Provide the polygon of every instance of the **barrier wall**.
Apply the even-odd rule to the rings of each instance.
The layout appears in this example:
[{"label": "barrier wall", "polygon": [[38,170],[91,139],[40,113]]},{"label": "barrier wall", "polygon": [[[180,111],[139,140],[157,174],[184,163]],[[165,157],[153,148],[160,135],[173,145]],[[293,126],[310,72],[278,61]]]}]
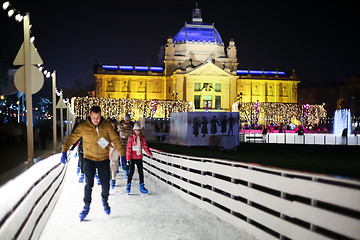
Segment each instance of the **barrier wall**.
[{"label": "barrier wall", "polygon": [[256,165],[239,163],[223,160],[192,157],[170,154],[158,151],[152,150],[154,159],[150,159],[144,155],[144,166],[145,170],[165,183],[169,189],[186,200],[214,214],[219,218],[237,227],[244,229],[257,238],[262,240],[267,239],[358,239],[360,235],[360,181],[343,180],[325,176],[267,168]]},{"label": "barrier wall", "polygon": [[61,191],[62,183],[64,179],[67,165],[60,163],[61,154],[56,154],[39,162],[14,179],[1,186],[0,191],[0,240],[15,239],[38,239],[52,211]]},{"label": "barrier wall", "polygon": [[339,135],[327,134],[315,133],[317,134],[309,134],[299,135],[296,133],[269,133],[265,134],[257,133],[244,133],[244,142],[264,142],[268,143],[289,144],[305,144],[328,145],[349,145],[360,146],[360,136],[350,135],[347,137],[343,137]]}]

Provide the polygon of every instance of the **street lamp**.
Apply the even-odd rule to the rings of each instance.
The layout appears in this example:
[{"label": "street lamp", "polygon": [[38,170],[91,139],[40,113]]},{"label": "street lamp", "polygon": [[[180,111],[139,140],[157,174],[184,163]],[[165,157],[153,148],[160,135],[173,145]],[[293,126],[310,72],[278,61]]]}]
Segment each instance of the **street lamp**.
[{"label": "street lamp", "polygon": [[55,71],[51,74],[52,80],[52,101],[53,103],[52,107],[53,111],[53,150],[54,154],[56,152],[57,144],[57,135],[56,137],[57,131],[57,127],[56,122],[57,118],[56,111],[56,104],[57,106],[56,99],[56,71]]}]

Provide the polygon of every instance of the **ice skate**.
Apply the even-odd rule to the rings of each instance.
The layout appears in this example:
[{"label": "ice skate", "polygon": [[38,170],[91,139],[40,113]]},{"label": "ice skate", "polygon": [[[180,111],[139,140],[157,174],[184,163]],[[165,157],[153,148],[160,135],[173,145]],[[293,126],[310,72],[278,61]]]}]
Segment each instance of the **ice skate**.
[{"label": "ice skate", "polygon": [[131,188],[131,183],[128,183],[126,189],[126,193],[129,194],[130,194]]},{"label": "ice skate", "polygon": [[100,179],[98,175],[97,170],[95,174],[95,179],[97,180],[97,184],[100,185],[101,184]]},{"label": "ice skate", "polygon": [[102,201],[105,213],[108,215],[110,214],[111,210],[111,208],[109,206],[107,201],[103,199]]},{"label": "ice skate", "polygon": [[90,205],[85,205],[82,212],[79,214],[80,220],[80,221],[84,221],[84,220],[88,214],[89,212]]},{"label": "ice skate", "polygon": [[112,189],[116,188],[115,187],[115,183],[116,181],[112,179],[110,181],[111,190]]},{"label": "ice skate", "polygon": [[83,183],[84,181],[84,173],[81,173],[81,175],[78,181],[80,182],[78,183]]},{"label": "ice skate", "polygon": [[148,190],[145,188],[144,183],[140,183],[139,186],[140,192],[143,194],[148,194]]}]

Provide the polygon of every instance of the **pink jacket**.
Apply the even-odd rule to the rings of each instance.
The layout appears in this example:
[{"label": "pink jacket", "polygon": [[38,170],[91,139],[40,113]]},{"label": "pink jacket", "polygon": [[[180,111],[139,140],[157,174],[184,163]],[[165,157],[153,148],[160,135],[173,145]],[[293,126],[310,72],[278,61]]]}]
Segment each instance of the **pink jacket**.
[{"label": "pink jacket", "polygon": [[[128,139],[126,153],[126,160],[137,159],[141,159],[143,158],[143,154],[142,153],[139,155],[136,154],[136,151],[132,151],[134,145],[135,147],[137,144],[137,139],[136,135],[132,133],[129,137]],[[144,137],[141,134],[140,136],[140,140],[141,148],[144,149],[147,154],[151,156],[152,154],[146,142]]]}]

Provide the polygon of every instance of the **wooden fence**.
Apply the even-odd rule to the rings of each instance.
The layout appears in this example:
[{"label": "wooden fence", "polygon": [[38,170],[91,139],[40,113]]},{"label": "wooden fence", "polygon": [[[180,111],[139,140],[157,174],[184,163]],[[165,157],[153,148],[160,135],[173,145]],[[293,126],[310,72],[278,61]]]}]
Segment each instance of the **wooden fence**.
[{"label": "wooden fence", "polygon": [[216,159],[202,158],[171,154],[153,150],[154,160],[144,156],[144,166],[145,170],[165,183],[169,189],[188,201],[214,214],[219,218],[235,226],[245,230],[259,239],[360,239],[360,181],[355,181],[338,179],[327,176],[310,174],[262,167],[255,165]]},{"label": "wooden fence", "polygon": [[296,133],[269,133],[265,134],[259,133],[245,133],[240,135],[240,142],[263,143],[291,144],[300,144],[323,145],[343,145],[360,146],[360,136],[356,135],[351,135],[344,137],[339,135],[318,133],[310,134],[299,135]]},{"label": "wooden fence", "polygon": [[56,203],[60,193],[62,183],[64,179],[67,166],[59,162],[60,154],[56,154],[51,157],[36,164],[26,171],[0,188],[0,240],[15,239],[39,239],[41,233]]}]

